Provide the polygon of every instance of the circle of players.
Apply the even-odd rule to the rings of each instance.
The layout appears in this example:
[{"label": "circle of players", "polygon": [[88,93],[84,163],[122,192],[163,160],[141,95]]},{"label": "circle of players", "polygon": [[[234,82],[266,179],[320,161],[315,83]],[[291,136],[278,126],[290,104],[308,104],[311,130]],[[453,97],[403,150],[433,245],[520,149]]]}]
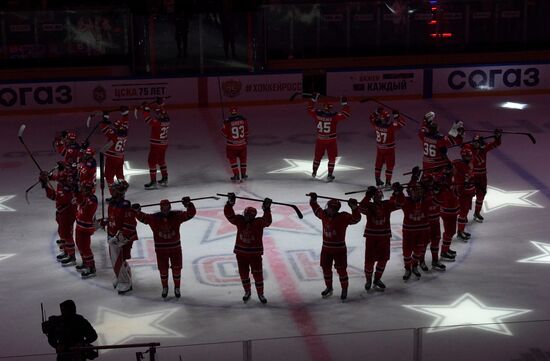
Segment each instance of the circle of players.
[{"label": "circle of players", "polygon": [[[332,267],[337,271],[341,287],[341,300],[347,299],[348,280],[345,236],[347,227],[360,221],[362,213],[366,215],[365,240],[365,290],[385,290],[382,276],[390,255],[390,214],[398,209],[403,211],[402,249],[405,270],[403,280],[408,281],[412,275],[420,279],[420,271],[429,272],[425,257],[428,246],[431,254],[431,269],[444,272],[446,268],[442,261],[453,262],[458,254],[450,246],[455,232],[459,240],[467,241],[471,236],[465,229],[472,200],[476,196],[474,219],[479,222],[484,221],[480,212],[487,189],[486,154],[501,144],[501,130],[496,129],[490,137],[475,136],[469,143],[463,141],[464,127],[460,121],[453,124],[447,135],[441,134],[433,111],[424,116],[418,135],[423,149],[423,168],[414,167],[408,184],[392,183],[392,172],[395,164],[396,132],[406,124],[404,117],[396,110],[380,107],[369,116],[376,138],[375,185],[367,188],[361,201],[351,198],[346,201],[352,212],[340,211],[341,200],[309,193],[311,207],[315,216],[322,221],[323,239],[320,261],[326,287],[321,294],[324,299],[333,294]],[[180,285],[182,264],[182,253],[179,230],[181,223],[191,220],[196,214],[195,206],[188,196],[181,198],[185,211],[171,210],[171,201],[163,200],[159,203],[160,211],[150,214],[143,212],[139,203],[132,204],[124,198],[129,185],[123,178],[124,148],[128,134],[129,107],[122,107],[116,110],[102,112],[102,118],[97,125],[108,141],[101,151],[105,156],[104,173],[100,178],[103,199],[103,178],[107,183],[109,192],[107,216],[95,219],[99,201],[96,196],[96,169],[95,150],[86,141],[79,145],[75,131],[64,131],[54,140],[54,148],[64,157],[51,172],[41,172],[39,179],[49,198],[55,201],[59,238],[57,242],[62,252],[56,259],[64,266],[75,266],[84,279],[96,276],[96,271],[90,238],[98,228],[106,229],[110,256],[115,277],[113,285],[120,295],[132,290],[131,270],[127,261],[131,256],[132,243],[138,239],[136,228],[137,221],[147,224],[152,229],[163,298],[168,296],[168,269],[172,269],[175,297],[181,297]],[[263,215],[258,217],[256,208],[247,207],[242,214],[234,214],[234,206],[238,197],[233,193],[228,193],[223,215],[238,229],[234,249],[244,292],[243,302],[251,298],[251,272],[259,300],[265,304],[262,264],[263,245],[262,240],[263,229],[271,224],[271,199],[265,198],[262,203]],[[135,117],[141,111],[143,120],[151,127],[148,161],[151,181],[143,186],[149,190],[168,185],[168,170],[165,158],[170,120],[162,97],[153,102],[144,102],[134,110]],[[317,134],[311,177],[315,177],[322,157],[328,153],[328,181],[333,181],[337,149],[337,125],[351,115],[346,97],[340,99],[341,111],[334,111],[328,101],[318,107],[319,95],[315,94],[308,102],[307,111],[316,124]],[[226,152],[232,173],[231,182],[247,181],[248,120],[231,107],[229,116],[224,120],[221,130],[226,142]],[[447,156],[447,148],[461,145],[460,159],[450,160]],[[324,210],[317,202],[318,197],[329,199]],[[393,190],[391,198],[385,201],[383,190]],[[120,116],[113,122],[109,114],[120,110]],[[81,265],[76,263],[75,244],[82,260]],[[163,178],[157,182],[157,165]],[[380,179],[385,164],[385,183]],[[441,235],[440,218],[444,226]]]}]

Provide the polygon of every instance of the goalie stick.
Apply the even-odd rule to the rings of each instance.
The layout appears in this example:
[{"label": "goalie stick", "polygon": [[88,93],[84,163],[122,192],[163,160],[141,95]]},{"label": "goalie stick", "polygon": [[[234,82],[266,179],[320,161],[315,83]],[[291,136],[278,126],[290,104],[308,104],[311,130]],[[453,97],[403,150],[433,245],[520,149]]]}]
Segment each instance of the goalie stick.
[{"label": "goalie stick", "polygon": [[[278,202],[272,201],[272,203],[270,204],[276,205],[280,205],[289,207],[293,208],[297,215],[299,219],[303,219],[303,215],[296,205],[292,204]],[[258,199],[250,198],[246,197],[236,196],[237,199],[242,199],[252,201],[261,202],[265,201],[262,199]],[[223,194],[217,193],[216,195],[225,197],[229,197],[229,195],[227,194]]]},{"label": "goalie stick", "polygon": [[[192,201],[196,201],[208,199],[213,199],[218,200],[221,198],[214,196],[207,196],[205,197],[193,198],[189,200]],[[154,203],[150,204],[140,205],[141,208],[154,206],[158,206],[161,204],[159,203]],[[170,204],[182,202],[182,200],[177,200],[175,201],[169,201]]]}]

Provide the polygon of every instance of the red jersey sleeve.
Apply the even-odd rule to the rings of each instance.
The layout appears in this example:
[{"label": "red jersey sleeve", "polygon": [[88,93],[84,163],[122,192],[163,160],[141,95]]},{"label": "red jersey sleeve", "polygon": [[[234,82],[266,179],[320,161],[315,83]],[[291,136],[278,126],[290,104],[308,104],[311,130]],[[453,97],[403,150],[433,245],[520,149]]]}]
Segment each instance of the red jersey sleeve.
[{"label": "red jersey sleeve", "polygon": [[185,211],[181,211],[177,213],[177,218],[176,218],[179,223],[182,223],[187,221],[193,218],[196,214],[196,209],[193,203],[190,203],[189,207]]}]

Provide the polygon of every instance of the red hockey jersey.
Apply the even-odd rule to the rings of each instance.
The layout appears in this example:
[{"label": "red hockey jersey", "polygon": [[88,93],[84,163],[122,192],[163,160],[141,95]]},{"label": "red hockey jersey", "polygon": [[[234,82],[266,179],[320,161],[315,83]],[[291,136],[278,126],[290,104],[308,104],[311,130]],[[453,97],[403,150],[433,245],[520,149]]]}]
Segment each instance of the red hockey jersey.
[{"label": "red hockey jersey", "polygon": [[112,143],[109,149],[105,151],[105,155],[118,158],[124,158],[124,150],[127,139],[127,132],[117,132],[111,127],[109,125],[102,122],[100,125],[102,133],[106,136],[108,140]]},{"label": "red hockey jersey", "polygon": [[347,212],[339,212],[333,217],[329,217],[316,201],[312,202],[310,200],[310,205],[316,217],[322,221],[323,231],[323,249],[332,250],[345,250],[346,246],[345,239],[347,227],[350,225],[358,223],[361,219],[361,214],[358,206],[353,210],[351,214]]},{"label": "red hockey jersey", "polygon": [[391,237],[390,217],[392,212],[398,209],[394,199],[387,200],[383,201],[379,204],[370,201],[370,197],[364,197],[362,201],[360,202],[359,207],[361,213],[366,215],[367,221],[364,233],[364,237],[371,236],[378,236],[376,237],[384,236]]},{"label": "red hockey jersey", "polygon": [[226,145],[230,147],[235,147],[247,145],[248,135],[248,122],[246,118],[241,115],[237,114],[231,116],[224,121],[221,131],[224,136],[226,140]]},{"label": "red hockey jersey", "polygon": [[236,215],[232,206],[226,204],[224,208],[224,214],[228,221],[238,227],[237,228],[236,241],[234,249],[234,254],[247,255],[263,255],[263,229],[270,226],[272,220],[271,211],[264,211],[263,217],[257,217],[253,220],[246,223],[243,215]]},{"label": "red hockey jersey", "polygon": [[317,139],[323,141],[331,140],[335,140],[337,136],[337,126],[339,122],[349,117],[350,115],[350,109],[348,105],[343,106],[341,112],[326,111],[322,109],[315,109],[313,101],[309,101],[307,109],[308,113],[312,116],[316,123],[317,129]]},{"label": "red hockey jersey", "polygon": [[406,125],[404,118],[400,116],[387,125],[385,125],[377,121],[378,117],[378,113],[373,113],[370,117],[370,121],[375,131],[376,136],[377,148],[380,149],[390,149],[395,148],[395,135],[397,131]]},{"label": "red hockey jersey", "polygon": [[168,142],[168,131],[170,126],[170,122],[165,120],[161,120],[153,116],[150,111],[143,111],[143,116],[146,124],[147,124],[151,127],[150,138],[150,145],[160,145],[167,146]]},{"label": "red hockey jersey", "polygon": [[98,207],[98,200],[95,195],[91,195],[85,196],[80,193],[77,197],[77,205],[78,205],[76,217],[76,228],[82,231],[85,231],[91,233],[95,233],[95,226],[94,224],[95,214]]}]

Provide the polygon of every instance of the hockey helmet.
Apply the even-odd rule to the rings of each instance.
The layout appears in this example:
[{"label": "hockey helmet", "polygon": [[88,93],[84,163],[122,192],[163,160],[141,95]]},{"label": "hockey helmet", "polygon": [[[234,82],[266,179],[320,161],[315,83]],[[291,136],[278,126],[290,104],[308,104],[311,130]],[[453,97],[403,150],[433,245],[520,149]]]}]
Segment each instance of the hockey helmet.
[{"label": "hockey helmet", "polygon": [[473,137],[473,139],[472,143],[474,147],[478,148],[482,148],[485,144],[484,138],[481,135],[477,134]]},{"label": "hockey helmet", "polygon": [[434,122],[435,118],[435,114],[432,110],[424,115],[424,119],[428,124]]},{"label": "hockey helmet", "polygon": [[71,131],[67,131],[66,139],[73,141],[75,141],[77,137],[76,132],[73,130],[69,130]]},{"label": "hockey helmet", "polygon": [[255,218],[257,214],[257,210],[253,207],[246,207],[243,212],[243,215],[246,221],[250,221],[254,219]]},{"label": "hockey helmet", "polygon": [[164,199],[160,201],[160,209],[162,213],[168,213],[171,209],[171,204],[169,200],[168,199]]},{"label": "hockey helmet", "polygon": [[121,106],[120,109],[121,115],[126,116],[129,114],[129,107],[127,106]]},{"label": "hockey helmet", "polygon": [[93,158],[95,155],[95,149],[92,147],[87,147],[84,153],[87,158]]},{"label": "hockey helmet", "polygon": [[460,152],[460,154],[463,160],[470,160],[472,157],[472,152],[470,148],[468,147],[463,147]]},{"label": "hockey helmet", "polygon": [[341,206],[341,202],[338,200],[334,199],[330,199],[327,203],[326,205],[326,209],[329,209],[333,211],[334,212],[338,212]]},{"label": "hockey helmet", "polygon": [[114,181],[112,185],[112,189],[122,194],[124,194],[127,190],[129,187],[129,186],[128,182],[123,179],[118,179]]},{"label": "hockey helmet", "polygon": [[391,116],[389,112],[382,108],[379,108],[378,114],[379,120],[383,122],[384,123],[389,123],[390,119],[391,121]]},{"label": "hockey helmet", "polygon": [[233,116],[238,114],[238,111],[236,106],[231,106],[229,110],[230,114],[231,115]]},{"label": "hockey helmet", "polygon": [[326,101],[323,105],[323,110],[329,112],[332,110],[333,106],[331,103],[327,102]]},{"label": "hockey helmet", "polygon": [[380,188],[376,188],[376,189],[373,196],[373,200],[376,202],[381,202],[383,200],[384,196],[383,192]]}]

